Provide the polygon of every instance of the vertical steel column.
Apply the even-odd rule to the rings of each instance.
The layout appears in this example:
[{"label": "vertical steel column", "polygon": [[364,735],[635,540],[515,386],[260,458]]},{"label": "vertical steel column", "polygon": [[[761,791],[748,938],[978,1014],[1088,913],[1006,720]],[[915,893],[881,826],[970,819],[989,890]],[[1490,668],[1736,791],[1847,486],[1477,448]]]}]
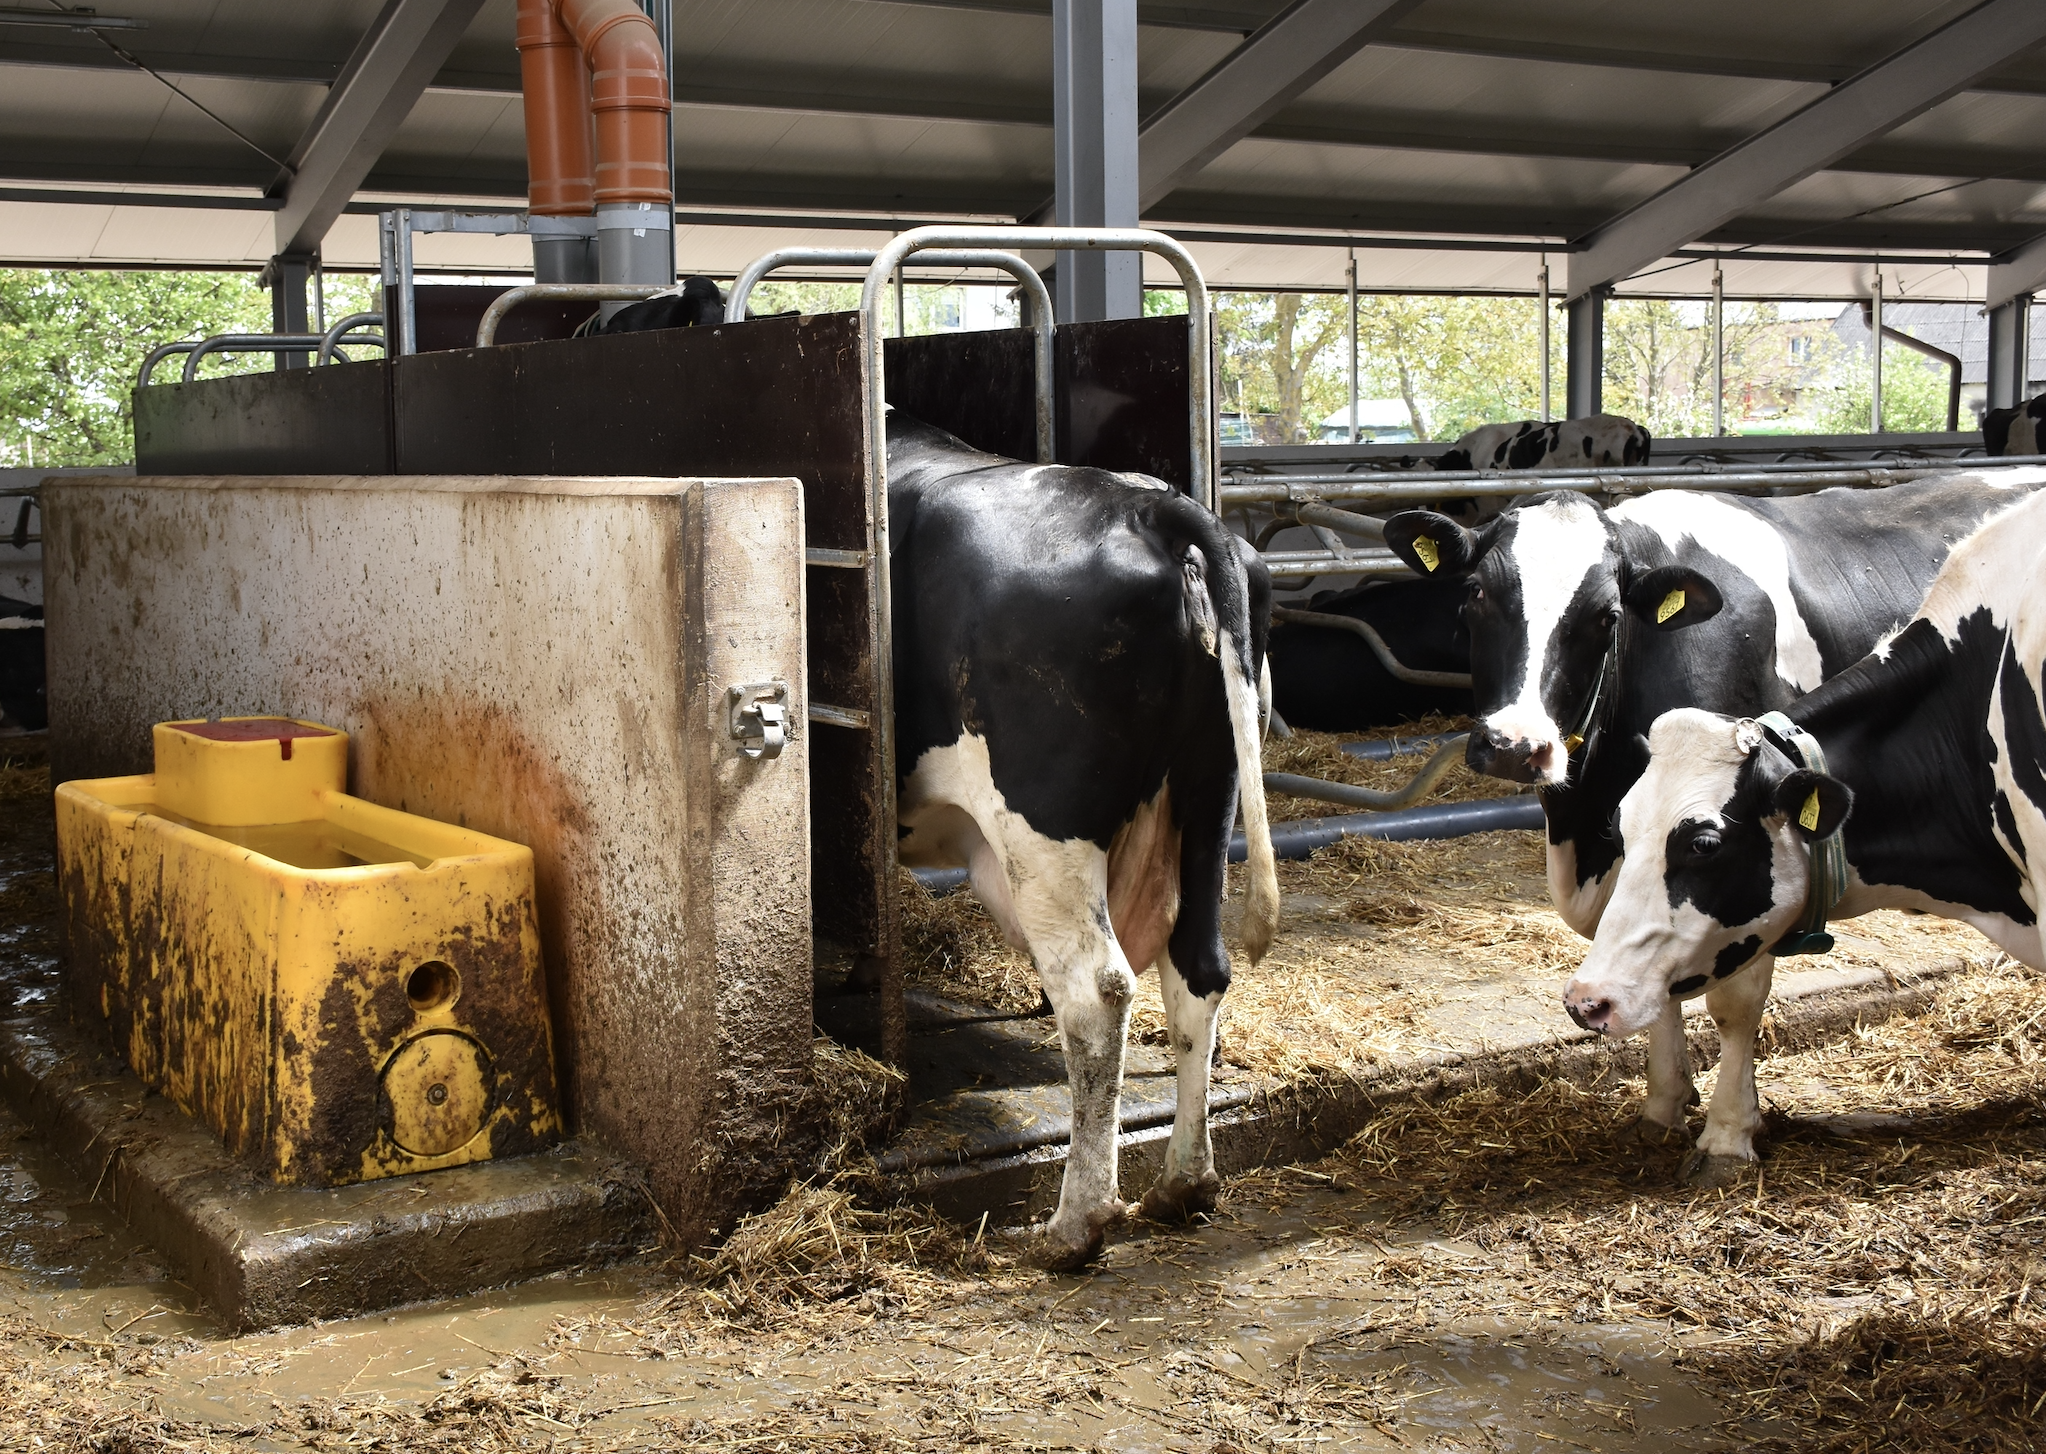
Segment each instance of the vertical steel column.
[{"label": "vertical steel column", "polygon": [[1566,367],[1566,409],[1568,418],[1585,418],[1602,412],[1603,331],[1606,290],[1596,287],[1567,304]]},{"label": "vertical steel column", "polygon": [[[1054,217],[1059,227],[1134,228],[1138,223],[1137,58],[1136,0],[1053,0],[1053,46],[1055,177]],[[1054,270],[1055,303],[1060,323],[1142,316],[1142,256],[1134,251],[1061,252]]]},{"label": "vertical steel column", "polygon": [[1550,273],[1544,252],[1538,279],[1539,307],[1538,327],[1540,356],[1539,366],[1540,404],[1539,417],[1544,422],[1550,421],[1552,410],[1552,387]]},{"label": "vertical steel column", "polygon": [[1870,325],[1872,348],[1872,386],[1870,434],[1883,433],[1883,337],[1883,308],[1882,277],[1878,263],[1872,287]]},{"label": "vertical steel column", "polygon": [[1723,336],[1724,310],[1723,276],[1720,264],[1715,260],[1712,289],[1712,380],[1713,394],[1712,417],[1712,436],[1716,438],[1724,437],[1724,369]]},{"label": "vertical steel column", "polygon": [[1347,273],[1348,396],[1348,442],[1354,445],[1359,439],[1359,364],[1357,266],[1354,247],[1349,249]]},{"label": "vertical steel column", "polygon": [[[311,323],[308,307],[308,285],[314,262],[312,255],[280,254],[271,258],[264,275],[271,292],[272,316],[272,332],[306,335]],[[309,355],[304,351],[281,351],[275,354],[275,368],[281,370],[308,367]]]},{"label": "vertical steel column", "polygon": [[2024,401],[2029,380],[2029,315],[2033,300],[2032,295],[2020,294],[1988,313],[1987,406],[1992,409],[2013,407]]}]

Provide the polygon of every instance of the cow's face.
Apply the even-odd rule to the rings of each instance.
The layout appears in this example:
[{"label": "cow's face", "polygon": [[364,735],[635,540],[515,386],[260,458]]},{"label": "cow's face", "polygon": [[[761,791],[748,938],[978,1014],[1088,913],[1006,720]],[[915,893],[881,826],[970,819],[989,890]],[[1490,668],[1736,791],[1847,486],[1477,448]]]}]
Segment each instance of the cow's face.
[{"label": "cow's face", "polygon": [[1432,511],[1407,511],[1386,522],[1386,543],[1416,571],[1426,574],[1464,574],[1470,583],[1463,616],[1469,633],[1476,724],[1466,751],[1473,770],[1509,780],[1553,786],[1564,783],[1596,692],[1615,689],[1605,670],[1628,607],[1657,629],[1674,630],[1707,619],[1719,608],[1720,596],[1708,581],[1676,566],[1635,573],[1602,509],[1579,494],[1558,492],[1512,507],[1475,533]]},{"label": "cow's face", "polygon": [[1671,1001],[1692,997],[1747,966],[1798,925],[1810,882],[1809,844],[1837,829],[1851,807],[1852,793],[1835,779],[1794,766],[1752,722],[1686,708],[1663,714],[1651,728],[1649,767],[1623,800],[1614,822],[1624,852],[1616,884],[1589,954],[1564,992],[1565,1008],[1579,1026],[1613,1036],[1629,1035],[1652,1024]]}]

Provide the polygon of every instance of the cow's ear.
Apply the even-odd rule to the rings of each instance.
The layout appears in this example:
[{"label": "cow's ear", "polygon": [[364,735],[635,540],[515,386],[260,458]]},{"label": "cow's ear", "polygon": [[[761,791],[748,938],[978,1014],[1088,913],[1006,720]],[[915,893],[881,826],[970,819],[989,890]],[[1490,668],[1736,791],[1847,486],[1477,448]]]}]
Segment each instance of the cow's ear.
[{"label": "cow's ear", "polygon": [[1696,625],[1710,619],[1722,609],[1723,599],[1718,589],[1708,578],[1686,567],[1671,565],[1656,568],[1635,577],[1627,589],[1625,599],[1627,607],[1643,620],[1661,630],[1672,631]]},{"label": "cow's ear", "polygon": [[1444,515],[1432,511],[1414,510],[1393,515],[1385,524],[1385,543],[1404,562],[1424,577],[1452,576],[1468,572],[1483,552],[1478,536]]},{"label": "cow's ear", "polygon": [[1854,793],[1847,785],[1826,774],[1798,768],[1780,780],[1774,790],[1775,811],[1787,818],[1803,838],[1809,841],[1826,838],[1838,829],[1851,813]]}]

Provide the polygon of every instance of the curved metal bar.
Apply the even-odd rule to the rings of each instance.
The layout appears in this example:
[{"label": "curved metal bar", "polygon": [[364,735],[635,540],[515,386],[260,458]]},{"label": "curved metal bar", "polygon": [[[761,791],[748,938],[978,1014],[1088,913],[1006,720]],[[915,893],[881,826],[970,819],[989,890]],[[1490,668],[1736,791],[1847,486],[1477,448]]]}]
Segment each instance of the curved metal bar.
[{"label": "curved metal bar", "polygon": [[298,334],[271,333],[267,334],[220,334],[200,341],[188,350],[181,381],[188,383],[196,381],[199,362],[209,353],[290,352],[311,352],[323,342],[323,335],[310,333]]},{"label": "curved metal bar", "polygon": [[476,347],[494,346],[496,332],[506,315],[514,308],[528,302],[545,300],[602,302],[611,301],[639,301],[676,291],[676,285],[576,284],[551,283],[526,285],[509,289],[490,304],[479,323],[476,338]]},{"label": "curved metal bar", "polygon": [[1399,662],[1381,635],[1366,622],[1352,617],[1285,607],[1273,607],[1271,616],[1275,621],[1350,631],[1362,637],[1386,671],[1397,679],[1410,684],[1469,690],[1473,685],[1472,674],[1413,669]]},{"label": "curved metal bar", "polygon": [[[861,305],[866,350],[864,368],[868,413],[870,515],[868,601],[870,639],[875,643],[870,679],[877,764],[881,781],[892,788],[898,778],[893,716],[893,663],[886,423],[885,355],[881,313],[891,275],[915,252],[963,248],[1150,251],[1166,258],[1178,273],[1187,291],[1189,333],[1190,483],[1192,497],[1211,512],[1215,510],[1215,465],[1218,455],[1211,374],[1212,337],[1206,284],[1190,253],[1170,236],[1144,229],[1020,228],[927,226],[900,233],[876,254],[863,283]],[[894,806],[892,799],[880,809],[883,872],[892,877],[897,865]]]},{"label": "curved metal bar", "polygon": [[1303,524],[1316,525],[1383,544],[1385,538],[1384,522],[1371,517],[1313,502],[1301,502],[1296,507],[1294,513]]},{"label": "curved metal bar", "polygon": [[[988,267],[1008,272],[1031,297],[1035,352],[1036,445],[1038,463],[1052,463],[1055,457],[1054,348],[1054,308],[1049,290],[1037,270],[1016,254],[990,249],[946,250],[920,250],[917,261],[936,267]],[[768,273],[791,266],[871,266],[878,254],[874,249],[788,247],[772,251],[751,262],[734,280],[726,307],[727,323],[744,321],[751,291]]]},{"label": "curved metal bar", "polygon": [[159,363],[166,358],[181,352],[189,352],[197,347],[199,341],[191,340],[160,345],[149,353],[140,367],[136,388],[150,387],[152,373]]},{"label": "curved metal bar", "polygon": [[1427,796],[1463,755],[1469,734],[1461,734],[1443,743],[1413,777],[1401,788],[1391,791],[1380,791],[1299,775],[1280,773],[1263,773],[1264,788],[1268,792],[1353,807],[1382,811],[1407,807]]},{"label": "curved metal bar", "polygon": [[[325,365],[331,361],[337,346],[345,335],[359,328],[384,326],[384,318],[381,312],[359,312],[343,317],[327,330],[322,339],[317,356],[318,365]],[[354,341],[358,344],[373,343],[389,348],[381,336],[371,335]]]}]

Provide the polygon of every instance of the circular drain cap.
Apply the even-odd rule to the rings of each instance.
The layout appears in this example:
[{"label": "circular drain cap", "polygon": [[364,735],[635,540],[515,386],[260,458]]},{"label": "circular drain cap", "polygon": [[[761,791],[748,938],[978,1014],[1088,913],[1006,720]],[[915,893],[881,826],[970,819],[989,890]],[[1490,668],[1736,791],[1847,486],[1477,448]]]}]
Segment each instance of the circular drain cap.
[{"label": "circular drain cap", "polygon": [[437,1030],[408,1041],[393,1054],[382,1075],[382,1085],[393,1112],[392,1137],[399,1147],[415,1155],[434,1156],[458,1150],[481,1130],[490,1110],[490,1079],[488,1059],[482,1048],[464,1034]]}]

